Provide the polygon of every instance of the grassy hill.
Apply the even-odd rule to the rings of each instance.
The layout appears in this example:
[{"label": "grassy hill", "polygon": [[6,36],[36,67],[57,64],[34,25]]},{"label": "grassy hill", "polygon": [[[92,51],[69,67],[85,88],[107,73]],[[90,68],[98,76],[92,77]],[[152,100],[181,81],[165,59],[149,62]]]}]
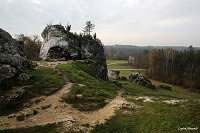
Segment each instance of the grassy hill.
[{"label": "grassy hill", "polygon": [[[200,101],[196,100],[200,98],[200,95],[189,91],[181,89],[177,87],[173,86],[173,91],[161,90],[154,90],[147,88],[141,86],[134,83],[130,83],[129,81],[119,81],[122,83],[125,90],[123,97],[127,99],[127,101],[135,103],[142,106],[142,108],[140,111],[128,110],[118,110],[115,116],[108,120],[105,124],[97,125],[93,131],[95,133],[102,133],[106,132],[113,133],[117,132],[128,133],[132,133],[136,132],[140,133],[142,132],[147,133],[151,132],[152,133],[159,133],[163,132],[172,133],[178,132],[178,129],[182,127],[191,127],[195,128],[200,126]],[[165,100],[169,100],[171,99],[189,99],[188,102],[175,105],[169,105],[161,102]],[[143,96],[154,97],[158,99],[154,102],[150,103],[145,103],[142,101],[137,101],[132,98]],[[161,84],[160,82],[156,84]]]},{"label": "grassy hill", "polygon": [[[198,132],[200,128],[200,94],[189,91],[191,90],[183,89],[181,87],[165,84],[172,87],[172,91],[161,89],[152,89],[141,86],[128,80],[119,80],[118,82],[122,84],[122,88],[125,90],[122,96],[126,101],[141,106],[141,109],[137,110],[124,108],[116,110],[116,114],[110,118],[103,124],[99,124],[97,123],[95,127],[90,127],[90,125],[86,124],[86,127],[94,128],[90,131],[93,133],[166,133],[175,133],[180,131],[182,127],[198,128],[198,130],[193,132]],[[66,102],[70,104],[77,109],[81,111],[93,111],[98,110],[104,107],[107,103],[104,101],[115,98],[117,92],[120,88],[115,85],[110,81],[104,81],[96,77],[93,66],[82,62],[72,62],[74,63],[62,64],[59,65],[55,68],[58,69],[67,76],[69,81],[73,83],[73,85],[68,94],[62,97],[62,102]],[[36,126],[25,128],[11,129],[0,131],[0,133],[13,133],[30,132],[34,133],[53,132],[61,132],[63,128],[62,122],[58,123],[49,124],[42,126]],[[166,104],[162,101],[169,100],[182,100],[180,99],[188,100],[187,102],[179,103],[175,105]],[[145,102],[142,100],[137,100],[134,98],[143,97],[143,96],[152,97],[154,102]],[[43,68],[36,71],[31,72],[27,72],[38,78],[34,79],[39,81],[43,80],[38,77],[36,73],[41,73],[45,69]],[[43,78],[49,81],[44,77],[48,77],[52,80],[56,82],[58,80],[48,75],[43,74]],[[106,63],[114,63],[119,62],[118,66],[124,66],[119,64],[125,64],[125,62],[117,61],[109,61]],[[157,86],[164,83],[152,80],[153,84]],[[128,76],[131,71],[122,72],[122,75]],[[41,95],[44,94],[43,91],[35,91]],[[41,87],[44,88],[47,86],[51,87],[51,85],[45,84]],[[82,131],[76,131],[70,130],[67,132],[84,132]],[[35,90],[33,86],[32,91],[34,94]],[[60,85],[64,84],[62,80],[58,81],[62,81]],[[77,98],[77,95],[81,96],[81,98]],[[187,130],[183,130],[186,132],[192,132]],[[44,89],[44,93],[45,91],[49,89]],[[49,74],[53,74],[53,72],[49,73]],[[52,95],[55,92],[51,92]],[[47,74],[47,69],[45,72]]]},{"label": "grassy hill", "polygon": [[[157,86],[162,84],[171,86],[174,89],[171,91],[160,89],[156,89],[156,90],[143,87],[135,83],[131,83],[130,81],[118,81],[123,84],[123,89],[125,89],[123,96],[127,101],[135,103],[143,107],[140,111],[136,111],[128,109],[123,109],[116,111],[116,115],[110,119],[104,124],[96,125],[95,129],[91,132],[98,133],[103,133],[107,132],[112,133],[118,132],[123,133],[163,133],[163,132],[170,133],[174,133],[178,132],[184,127],[198,128],[199,131],[200,125],[200,103],[199,98],[200,100],[200,94],[198,94],[186,89],[182,89],[181,87],[171,85],[152,80],[153,84]],[[188,99],[188,102],[182,103],[175,105],[169,105],[162,102],[165,100],[171,100],[174,99]],[[146,102],[134,100],[134,98],[144,96],[152,97],[156,98],[155,102]],[[108,63],[116,63],[110,68],[116,67],[114,65],[118,65],[118,68],[125,69],[126,67],[124,61],[114,60],[109,60]],[[122,70],[120,70],[120,76],[128,76],[132,71],[126,71],[126,73]],[[192,132],[187,130],[184,132]]]},{"label": "grassy hill", "polygon": [[[86,111],[96,110],[106,105],[106,100],[108,99],[112,99],[115,97],[116,93],[119,88],[117,86],[113,85],[111,81],[105,81],[97,77],[96,78],[95,72],[96,74],[95,70],[92,65],[83,63],[81,62],[76,62],[70,64],[58,65],[57,68],[61,70],[64,74],[66,74],[70,81],[74,83],[69,94],[65,97],[63,97],[63,100],[71,104],[75,107],[79,109],[79,110]],[[77,95],[80,95],[84,98],[79,99],[78,100]]]}]

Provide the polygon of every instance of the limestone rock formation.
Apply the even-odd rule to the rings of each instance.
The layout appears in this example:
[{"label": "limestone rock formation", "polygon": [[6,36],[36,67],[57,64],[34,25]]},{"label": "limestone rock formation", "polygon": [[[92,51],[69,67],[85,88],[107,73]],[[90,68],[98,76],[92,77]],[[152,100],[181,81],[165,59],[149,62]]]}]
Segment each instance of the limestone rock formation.
[{"label": "limestone rock formation", "polygon": [[127,102],[125,103],[124,103],[120,105],[118,105],[118,107],[124,109],[124,108],[127,109],[127,108],[130,109],[138,110],[141,109],[141,106],[139,106],[133,103]]},{"label": "limestone rock formation", "polygon": [[86,35],[85,36],[70,32],[61,25],[48,25],[41,34],[44,40],[41,49],[40,53],[40,57],[44,60],[50,60],[54,61],[65,60],[80,60],[89,59],[94,60],[94,63],[93,63],[95,67],[97,72],[97,76],[98,76],[103,79],[106,80],[108,79],[107,74],[107,70],[106,59],[103,46],[100,40],[92,38],[92,36]]},{"label": "limestone rock formation", "polygon": [[108,77],[113,79],[118,80],[121,78],[119,76],[120,72],[121,71],[108,70]]},{"label": "limestone rock formation", "polygon": [[0,82],[4,80],[12,77],[16,74],[19,69],[26,68],[32,68],[36,66],[36,63],[33,62],[25,58],[24,49],[24,44],[22,41],[18,41],[12,38],[12,36],[7,32],[2,29],[0,29]]},{"label": "limestone rock formation", "polygon": [[131,73],[129,76],[129,78],[131,81],[143,86],[148,88],[155,89],[155,87],[150,80],[145,77],[141,74],[137,72],[135,73]]},{"label": "limestone rock formation", "polygon": [[189,101],[186,99],[182,99],[184,100],[170,100],[162,101],[167,104],[175,105],[179,103],[183,103]]},{"label": "limestone rock formation", "polygon": [[145,96],[143,96],[139,97],[133,99],[138,101],[139,100],[143,100],[143,102],[154,102],[154,99],[159,99],[157,98]]}]

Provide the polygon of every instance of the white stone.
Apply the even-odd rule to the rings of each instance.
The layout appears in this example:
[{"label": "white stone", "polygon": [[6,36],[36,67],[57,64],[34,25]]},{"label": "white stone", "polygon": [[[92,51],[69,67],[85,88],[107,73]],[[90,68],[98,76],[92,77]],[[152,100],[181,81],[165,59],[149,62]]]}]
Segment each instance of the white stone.
[{"label": "white stone", "polygon": [[50,48],[57,46],[64,47],[68,47],[68,42],[64,40],[62,39],[64,38],[56,37],[52,37],[49,41],[45,42],[44,41],[41,47],[40,53],[40,57],[44,60],[48,59],[47,58],[47,55]]},{"label": "white stone", "polygon": [[167,101],[162,101],[167,104],[175,105],[179,103],[187,102],[189,100],[165,100]]}]

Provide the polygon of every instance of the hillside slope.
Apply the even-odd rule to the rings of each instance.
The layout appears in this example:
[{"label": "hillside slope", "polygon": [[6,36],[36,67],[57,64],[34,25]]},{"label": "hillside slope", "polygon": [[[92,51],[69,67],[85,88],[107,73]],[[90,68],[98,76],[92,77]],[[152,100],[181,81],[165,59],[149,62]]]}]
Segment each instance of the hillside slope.
[{"label": "hillside slope", "polygon": [[[121,80],[117,81],[123,86],[118,87],[111,81],[105,81],[95,76],[93,65],[81,61],[44,62],[38,62],[38,67],[33,72],[23,71],[32,75],[32,78],[34,78],[35,84],[40,85],[39,78],[38,76],[45,77],[41,70],[50,70],[55,72],[53,73],[49,73],[48,77],[57,75],[56,78],[62,77],[64,83],[54,78],[46,78],[46,81],[42,80],[45,86],[49,86],[45,89],[38,91],[31,91],[31,94],[38,94],[31,97],[31,98],[21,102],[23,102],[21,110],[12,110],[13,113],[7,114],[7,113],[0,117],[0,132],[5,133],[11,132],[15,133],[40,132],[88,132],[88,131],[96,133],[100,132],[104,133],[107,132],[112,133],[123,132],[127,133],[140,132],[176,132],[183,127],[189,127],[194,128],[193,130],[199,129],[200,117],[200,95],[180,88],[172,85],[172,91],[160,89],[152,89],[141,86],[128,80]],[[166,100],[179,100],[181,101],[174,104],[167,104]],[[55,84],[55,81],[60,82],[61,88],[57,85],[58,89],[52,87],[51,83]],[[24,120],[18,121],[17,119],[21,114],[25,115]],[[164,83],[153,81],[154,85],[159,85]],[[38,111],[34,115],[29,113],[34,110]],[[45,96],[46,92],[52,92]],[[40,75],[34,74],[39,71]]]},{"label": "hillside slope", "polygon": [[[114,115],[114,110],[121,104],[126,101],[121,98],[121,94],[120,90],[117,97],[115,97],[119,88],[108,81],[104,81],[99,78],[95,77],[94,73],[91,73],[94,71],[92,65],[81,62],[70,62],[60,62],[56,63],[48,62],[39,62],[37,68],[38,70],[49,69],[53,70],[63,77],[65,84],[62,88],[51,93],[51,95],[46,95],[36,96],[26,101],[21,101],[23,106],[19,112],[18,111],[5,116],[0,116],[1,122],[0,130],[4,129],[15,128],[21,128],[39,125],[45,125],[51,123],[61,123],[65,126],[59,126],[67,129],[61,129],[63,130],[67,130],[71,128],[78,130],[83,128],[85,124],[86,125],[95,126],[98,122],[102,123],[107,119]],[[17,120],[18,116],[24,114],[24,120]],[[36,109],[37,113],[28,115],[27,114]],[[15,131],[17,130],[5,130],[0,132]],[[78,97],[78,95],[82,95],[82,98]],[[30,106],[25,106],[28,104]]]}]

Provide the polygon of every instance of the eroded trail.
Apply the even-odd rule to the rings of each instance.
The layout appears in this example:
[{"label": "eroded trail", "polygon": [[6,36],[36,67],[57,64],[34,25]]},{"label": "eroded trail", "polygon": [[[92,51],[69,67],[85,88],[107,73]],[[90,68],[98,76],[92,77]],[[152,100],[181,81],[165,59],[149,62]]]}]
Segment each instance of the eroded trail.
[{"label": "eroded trail", "polygon": [[[61,74],[67,83],[64,87],[52,95],[39,97],[32,99],[32,101],[39,100],[41,100],[41,102],[35,104],[30,107],[25,108],[19,113],[23,113],[26,114],[26,113],[31,111],[32,110],[37,110],[38,114],[31,116],[27,117],[24,121],[18,121],[17,122],[16,117],[12,118],[8,118],[7,116],[1,116],[0,119],[0,123],[4,123],[2,127],[2,125],[0,125],[0,129],[17,128],[31,126],[40,125],[44,125],[48,123],[63,122],[67,124],[67,126],[74,126],[74,125],[80,129],[82,124],[89,124],[93,126],[97,123],[101,123],[105,122],[105,119],[107,119],[114,115],[114,112],[120,104],[122,104],[126,102],[120,95],[124,92],[121,90],[119,91],[117,97],[112,100],[103,108],[99,110],[90,112],[82,112],[74,108],[69,104],[60,101],[60,97],[63,95],[68,93],[73,84],[69,82],[66,81],[68,81],[66,76],[58,70],[56,70],[57,72]],[[49,108],[43,109],[41,108],[47,105],[49,105]]]},{"label": "eroded trail", "polygon": [[[53,95],[46,97],[38,97],[33,99],[33,100],[40,99],[44,99],[43,101],[28,108],[23,109],[20,113],[26,113],[32,110],[37,109],[39,113],[36,115],[28,117],[25,121],[18,121],[14,118],[0,117],[0,119],[4,122],[9,123],[9,125],[3,126],[0,127],[0,129],[15,128],[31,126],[38,125],[44,125],[48,123],[62,122],[75,121],[76,121],[77,126],[81,126],[83,124],[89,124],[93,126],[97,123],[97,122],[102,123],[107,119],[114,115],[114,112],[117,107],[121,104],[125,102],[125,100],[121,98],[120,93],[119,94],[116,98],[111,101],[103,108],[99,110],[91,112],[82,112],[74,108],[70,105],[64,102],[59,102],[60,97],[64,94],[67,93],[72,85],[72,83],[68,83],[68,84],[64,86],[65,87]],[[43,106],[48,105],[50,104],[52,105],[48,108],[44,110],[39,107]]]}]

